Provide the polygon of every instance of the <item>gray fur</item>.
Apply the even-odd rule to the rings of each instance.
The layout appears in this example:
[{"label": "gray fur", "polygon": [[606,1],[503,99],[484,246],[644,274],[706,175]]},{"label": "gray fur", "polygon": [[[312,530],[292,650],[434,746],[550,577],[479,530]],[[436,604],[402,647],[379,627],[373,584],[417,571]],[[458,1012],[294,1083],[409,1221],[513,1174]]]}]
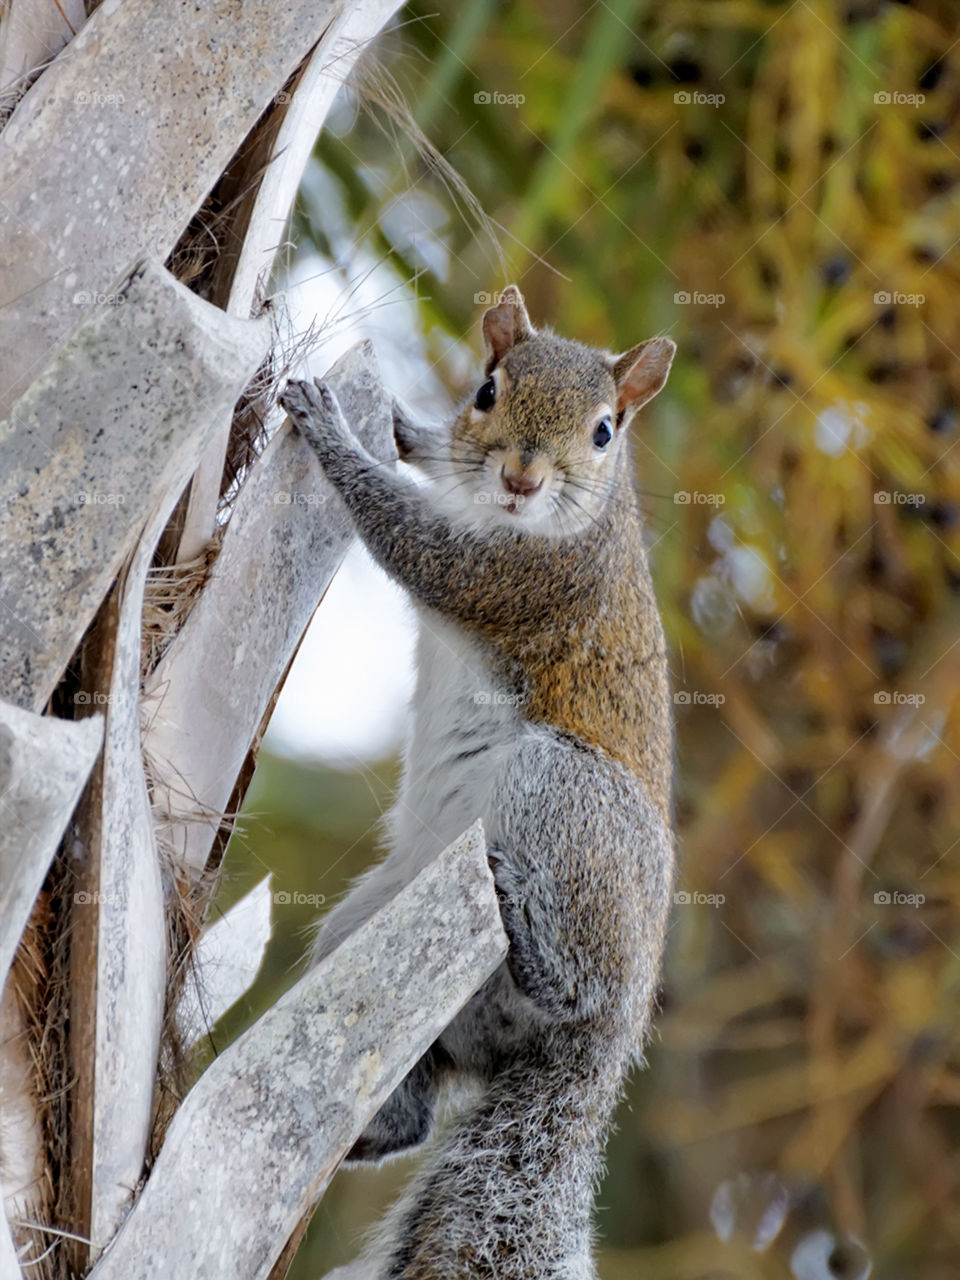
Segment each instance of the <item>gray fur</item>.
[{"label": "gray fur", "polygon": [[[352,436],[329,389],[302,383],[289,386],[282,401],[344,500],[369,551],[411,595],[422,617],[414,721],[400,794],[388,820],[388,853],[328,915],[318,936],[317,955],[331,950],[479,816],[484,822],[510,950],[506,963],[465,1008],[374,1119],[350,1155],[373,1160],[422,1143],[434,1128],[435,1103],[446,1082],[472,1084],[476,1100],[434,1139],[420,1172],[387,1219],[374,1248],[378,1280],[591,1280],[591,1205],[609,1125],[626,1070],[640,1056],[655,992],[673,873],[673,844],[668,817],[670,733],[663,641],[647,574],[626,446],[620,436],[578,522],[513,529],[497,512],[485,528],[474,513],[459,521],[433,485],[420,488],[368,456]],[[566,430],[573,435],[580,413],[617,394],[608,359],[577,346],[576,376],[558,397],[549,372],[569,361],[574,345],[555,338],[533,339],[532,330],[506,374],[525,423],[543,420],[563,400]],[[452,434],[438,441],[397,410],[394,421],[401,455],[411,460],[457,455]],[[604,683],[604,663],[618,662],[607,677],[640,688],[633,703]],[[590,649],[581,666],[570,662],[570,647]],[[615,655],[607,652],[620,628],[627,636]],[[581,712],[597,726],[571,731]],[[461,441],[470,424],[467,410],[459,422]]]}]

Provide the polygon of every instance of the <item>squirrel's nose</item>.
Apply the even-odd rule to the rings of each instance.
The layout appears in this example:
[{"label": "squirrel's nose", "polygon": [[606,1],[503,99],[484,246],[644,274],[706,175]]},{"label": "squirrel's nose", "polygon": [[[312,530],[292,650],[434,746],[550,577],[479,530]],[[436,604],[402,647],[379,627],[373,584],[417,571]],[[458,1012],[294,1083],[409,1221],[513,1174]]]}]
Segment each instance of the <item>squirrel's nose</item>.
[{"label": "squirrel's nose", "polygon": [[526,472],[516,474],[503,469],[501,475],[503,487],[509,493],[525,497],[529,497],[540,489],[544,478],[535,479]]}]

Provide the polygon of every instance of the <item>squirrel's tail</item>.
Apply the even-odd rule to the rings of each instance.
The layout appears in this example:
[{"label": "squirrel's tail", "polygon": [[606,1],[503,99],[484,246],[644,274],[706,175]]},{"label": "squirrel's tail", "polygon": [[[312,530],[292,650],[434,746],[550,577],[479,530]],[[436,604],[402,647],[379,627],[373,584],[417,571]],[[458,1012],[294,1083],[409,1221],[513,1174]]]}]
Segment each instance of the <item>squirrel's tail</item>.
[{"label": "squirrel's tail", "polygon": [[453,1130],[435,1140],[411,1186],[387,1217],[374,1246],[376,1280],[564,1280],[593,1280],[591,1207],[596,1184],[602,1169],[602,1149],[622,1078],[622,1063],[576,1065],[553,1054],[553,1062],[514,1060],[499,1073],[466,1116],[459,1116]]}]

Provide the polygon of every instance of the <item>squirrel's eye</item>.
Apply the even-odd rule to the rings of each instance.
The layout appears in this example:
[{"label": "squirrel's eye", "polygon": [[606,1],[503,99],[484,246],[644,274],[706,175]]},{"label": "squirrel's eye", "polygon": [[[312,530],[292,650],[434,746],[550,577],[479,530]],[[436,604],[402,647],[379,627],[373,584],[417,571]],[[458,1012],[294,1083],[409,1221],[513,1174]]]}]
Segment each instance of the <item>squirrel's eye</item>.
[{"label": "squirrel's eye", "polygon": [[594,445],[599,449],[605,449],[609,444],[613,437],[613,430],[611,421],[608,417],[604,417],[597,425],[594,431],[593,438]]},{"label": "squirrel's eye", "polygon": [[476,409],[484,412],[488,411],[493,407],[496,397],[496,387],[494,379],[490,378],[480,387],[476,395],[475,402]]}]

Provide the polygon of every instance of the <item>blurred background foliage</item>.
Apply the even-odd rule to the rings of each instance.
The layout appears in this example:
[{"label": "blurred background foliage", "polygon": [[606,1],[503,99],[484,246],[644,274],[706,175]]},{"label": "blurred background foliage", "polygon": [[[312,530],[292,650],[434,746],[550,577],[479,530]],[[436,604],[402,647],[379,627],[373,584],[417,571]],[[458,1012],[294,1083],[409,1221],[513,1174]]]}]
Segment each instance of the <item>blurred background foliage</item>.
[{"label": "blurred background foliage", "polygon": [[[960,390],[960,32],[954,0],[793,0],[518,2],[411,4],[375,50],[380,66],[320,140],[297,213],[294,239],[328,257],[348,282],[370,260],[389,263],[418,296],[422,371],[397,390],[414,404],[430,375],[457,399],[476,383],[481,295],[517,279],[534,319],[587,342],[621,349],[658,332],[674,336],[680,351],[667,391],[632,429],[677,694],[679,884],[650,1068],[630,1083],[599,1199],[600,1269],[603,1280],[876,1277],[891,1280],[953,1280],[960,1272],[960,1036],[960,788],[958,784]],[[393,760],[344,772],[264,756],[229,856],[224,903],[271,870],[279,888],[334,897],[376,854],[376,823],[397,777]],[[303,1280],[355,1255],[360,1233],[409,1173],[406,1164],[340,1175],[318,1211],[293,1273]],[[282,906],[259,985],[214,1033],[219,1049],[294,977],[314,908]],[[436,152],[425,151],[394,105],[399,92]],[[483,207],[484,225],[442,166],[456,169]]]}]

